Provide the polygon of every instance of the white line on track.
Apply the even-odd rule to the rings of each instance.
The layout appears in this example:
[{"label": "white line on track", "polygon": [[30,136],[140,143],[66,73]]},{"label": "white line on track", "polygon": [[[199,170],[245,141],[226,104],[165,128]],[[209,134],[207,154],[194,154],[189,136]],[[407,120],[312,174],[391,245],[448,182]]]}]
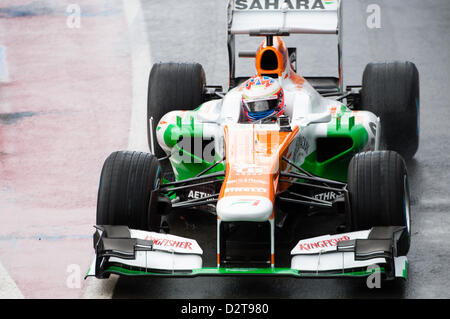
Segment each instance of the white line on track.
[{"label": "white line on track", "polygon": [[[8,273],[0,261],[0,299],[24,299],[24,297],[20,290],[14,281]],[[7,65],[6,52],[6,47],[0,44],[0,83],[7,83],[10,81],[8,69]],[[10,112],[10,105],[4,102],[0,104],[0,111],[6,113]],[[9,152],[11,149],[5,149],[11,147],[10,143],[7,143],[4,147],[4,151]],[[1,28],[0,33],[4,32]]]},{"label": "white line on track", "polygon": [[13,280],[9,275],[7,271],[0,262],[0,299],[24,299],[23,295]]},{"label": "white line on track", "polygon": [[[142,8],[140,0],[123,0],[123,8],[126,21],[128,26],[132,65],[132,105],[128,144],[128,149],[131,150],[148,152],[146,113],[148,76],[151,66],[151,59],[150,50]],[[93,277],[88,278],[86,289],[83,295],[84,299],[108,299],[112,298],[118,278],[115,274],[108,279],[99,280]]]},{"label": "white line on track", "polygon": [[107,279],[98,279],[94,277],[90,277],[87,279],[88,281],[85,291],[82,297],[84,299],[111,299],[113,295],[115,286],[117,282],[119,276],[113,274]]},{"label": "white line on track", "polygon": [[123,0],[123,7],[129,31],[132,65],[132,85],[133,89],[132,96],[132,108],[128,149],[148,152],[147,132],[146,111],[148,78],[151,65],[151,59],[150,50],[143,13],[140,0]]}]

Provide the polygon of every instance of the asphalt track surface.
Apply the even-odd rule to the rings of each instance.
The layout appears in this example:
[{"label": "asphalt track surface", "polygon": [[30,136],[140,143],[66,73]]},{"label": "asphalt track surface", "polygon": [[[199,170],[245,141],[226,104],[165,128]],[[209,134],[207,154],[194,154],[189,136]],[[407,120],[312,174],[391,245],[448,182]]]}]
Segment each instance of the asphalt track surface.
[{"label": "asphalt track surface", "polygon": [[[450,226],[449,146],[450,133],[448,100],[450,48],[450,3],[446,0],[421,1],[417,0],[347,0],[344,4],[344,80],[347,85],[360,84],[364,66],[371,61],[410,60],[419,68],[421,87],[420,146],[415,158],[407,163],[412,196],[412,245],[409,254],[408,281],[371,290],[361,281],[350,281],[346,279],[236,278],[199,277],[190,279],[148,278],[122,278],[99,282],[93,278],[83,281],[81,287],[67,288],[68,265],[78,265],[84,274],[92,256],[92,225],[95,221],[95,201],[101,165],[108,154],[116,150],[142,147],[142,141],[132,143],[127,139],[141,130],[134,128],[134,105],[139,104],[133,93],[141,78],[135,76],[137,65],[132,64],[134,49],[149,45],[151,62],[194,61],[203,64],[209,84],[227,85],[226,24],[226,0],[190,0],[141,1],[143,20],[147,39],[128,38],[123,1],[77,1],[83,10],[80,30],[71,30],[64,27],[66,19],[65,7],[73,1],[54,1],[6,1],[0,4],[0,45],[6,45],[10,78],[0,85],[0,287],[1,297],[26,298],[110,298],[446,298],[450,298],[449,244]],[[336,75],[336,42],[334,36],[296,36],[287,39],[288,46],[296,46],[299,51],[299,68],[302,75]],[[368,4],[378,4],[381,10],[381,29],[369,29],[366,24]],[[246,59],[238,63],[238,75],[252,75],[252,61]],[[243,50],[253,50],[259,44],[258,39],[243,38],[237,45]],[[210,219],[206,218],[197,228],[209,227]],[[148,74],[151,65],[143,65],[142,72]],[[216,240],[213,236],[208,246],[214,246]],[[193,228],[191,223],[180,227]],[[3,70],[0,64],[0,83]]]},{"label": "asphalt track surface", "polygon": [[121,1],[106,2],[77,1],[82,10],[80,28],[68,27],[73,22],[66,11],[71,1],[49,1],[3,0],[0,4],[0,44],[3,48],[0,83],[0,216],[0,296],[5,297],[22,296],[26,298],[80,298],[86,283],[81,279],[89,266],[92,255],[92,226],[95,222],[95,207],[99,174],[104,159],[115,149],[126,149],[128,144],[132,99],[132,74],[127,24],[124,18]]}]

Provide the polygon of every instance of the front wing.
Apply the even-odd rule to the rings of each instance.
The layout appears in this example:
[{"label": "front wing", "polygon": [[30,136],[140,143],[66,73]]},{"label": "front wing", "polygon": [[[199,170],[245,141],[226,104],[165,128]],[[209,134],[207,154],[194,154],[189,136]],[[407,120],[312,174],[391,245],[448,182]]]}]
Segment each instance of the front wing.
[{"label": "front wing", "polygon": [[107,278],[111,274],[138,276],[190,277],[201,276],[251,275],[264,276],[289,276],[307,278],[351,277],[367,277],[374,273],[380,273],[387,279],[401,278],[406,279],[407,271],[407,256],[397,256],[396,251],[397,241],[405,228],[401,227],[377,227],[367,230],[334,235],[328,235],[302,240],[291,250],[291,268],[266,267],[260,268],[202,267],[202,259],[203,251],[195,240],[173,235],[129,229],[125,226],[96,226],[97,230],[94,235],[95,257],[85,277],[94,276],[98,278]]}]

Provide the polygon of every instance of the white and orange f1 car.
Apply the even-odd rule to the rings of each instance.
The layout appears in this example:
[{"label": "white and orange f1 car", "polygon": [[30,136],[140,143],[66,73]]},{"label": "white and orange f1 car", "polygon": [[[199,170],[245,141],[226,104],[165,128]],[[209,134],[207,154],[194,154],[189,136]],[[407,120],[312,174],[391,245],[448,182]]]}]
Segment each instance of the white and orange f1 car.
[{"label": "white and orange f1 car", "polygon": [[[341,276],[360,277],[379,272],[387,279],[406,278],[407,260],[411,234],[408,177],[404,159],[413,157],[418,147],[419,89],[417,68],[411,62],[370,63],[364,71],[362,85],[344,87],[342,76],[341,3],[337,0],[285,1],[271,2],[238,0],[229,2],[228,16],[229,89],[224,93],[220,87],[205,85],[205,75],[201,65],[193,63],[161,63],[153,65],[149,81],[148,110],[148,134],[150,153],[123,151],[112,153],[106,160],[102,170],[98,196],[97,223],[94,238],[95,257],[88,274],[103,279],[110,274],[160,276],[240,275],[264,275],[306,277]],[[248,78],[235,77],[235,39],[237,35],[261,36],[263,40],[256,52],[240,52],[241,57],[254,58],[257,76],[278,81],[283,89],[286,106],[283,115],[253,123],[243,119],[242,88]],[[338,77],[304,77],[296,73],[296,50],[285,46],[282,37],[297,34],[338,34]],[[194,210],[196,215],[214,216],[210,229],[214,237],[201,234],[196,240],[171,234],[171,216]],[[305,217],[339,215],[342,221],[330,234],[308,238],[310,233],[298,225]]]}]

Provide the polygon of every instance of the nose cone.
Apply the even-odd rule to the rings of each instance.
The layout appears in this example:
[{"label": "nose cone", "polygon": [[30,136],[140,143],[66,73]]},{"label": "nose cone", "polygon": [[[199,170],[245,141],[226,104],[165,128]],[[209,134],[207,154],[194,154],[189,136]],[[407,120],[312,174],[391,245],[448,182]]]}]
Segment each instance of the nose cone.
[{"label": "nose cone", "polygon": [[223,221],[244,221],[261,222],[269,220],[273,211],[273,204],[268,198],[260,196],[247,196],[244,195],[240,196],[226,196],[219,200],[216,207],[218,217]]}]

